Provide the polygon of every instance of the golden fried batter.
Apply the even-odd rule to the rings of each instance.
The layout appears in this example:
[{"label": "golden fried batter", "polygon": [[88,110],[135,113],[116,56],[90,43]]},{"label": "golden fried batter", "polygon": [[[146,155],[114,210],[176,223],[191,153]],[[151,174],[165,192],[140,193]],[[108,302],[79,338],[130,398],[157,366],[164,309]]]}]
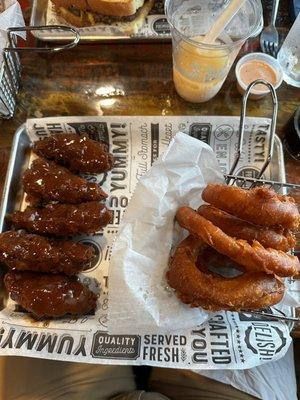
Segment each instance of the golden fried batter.
[{"label": "golden fried batter", "polygon": [[295,236],[288,230],[281,228],[274,229],[267,227],[258,226],[242,220],[229,214],[210,205],[203,205],[198,209],[198,213],[205,218],[221,229],[227,234],[235,238],[243,239],[252,244],[254,240],[259,242],[263,246],[267,248],[271,248],[284,251],[286,252],[292,249],[296,243]]},{"label": "golden fried batter", "polygon": [[299,226],[300,218],[297,206],[293,198],[279,195],[272,190],[265,187],[258,187],[248,190],[232,186],[217,184],[210,184],[202,191],[202,196],[203,200],[215,207],[227,212],[249,222],[259,225],[266,226],[274,226],[278,225],[284,228],[296,230]]},{"label": "golden fried batter", "polygon": [[181,227],[185,228],[192,234],[198,237],[208,245],[214,248],[220,253],[226,255],[239,264],[243,265],[247,271],[251,272],[262,271],[268,274],[274,274],[285,277],[297,275],[300,270],[300,265],[299,260],[296,256],[289,255],[279,250],[271,249],[265,249],[259,242],[254,241],[252,245],[241,239],[235,239],[229,236],[216,226],[189,207],[182,207],[177,211],[176,218]]},{"label": "golden fried batter", "polygon": [[222,310],[235,310],[264,308],[276,304],[282,299],[284,292],[284,284],[277,278],[262,272],[250,273],[245,273],[239,276],[232,278],[226,278],[212,273],[206,270],[204,272],[195,265],[197,258],[207,245],[197,238],[190,236],[180,243],[170,261],[169,269],[167,273],[167,279],[169,284],[175,291],[180,300],[194,307],[201,307],[205,309],[213,311]]}]

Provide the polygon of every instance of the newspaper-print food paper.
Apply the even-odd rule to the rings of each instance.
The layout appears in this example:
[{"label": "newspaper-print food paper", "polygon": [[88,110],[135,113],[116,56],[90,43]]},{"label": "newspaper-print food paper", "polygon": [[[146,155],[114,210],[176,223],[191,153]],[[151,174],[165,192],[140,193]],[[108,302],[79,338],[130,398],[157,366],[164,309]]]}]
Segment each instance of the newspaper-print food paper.
[{"label": "newspaper-print food paper", "polygon": [[[108,274],[112,246],[119,229],[124,213],[134,192],[137,183],[150,168],[151,164],[166,150],[175,134],[179,131],[186,133],[211,145],[217,158],[221,172],[228,172],[234,156],[238,140],[239,117],[153,116],[101,116],[99,117],[63,117],[27,120],[26,128],[32,143],[54,134],[69,133],[87,133],[92,139],[106,142],[114,155],[116,160],[113,170],[107,174],[96,176],[86,176],[87,179],[100,183],[109,194],[107,204],[113,211],[113,222],[96,236],[78,237],[77,239],[93,246],[98,257],[94,264],[81,276],[87,284],[94,284],[96,279],[100,288],[100,295],[95,315],[88,315],[76,318],[66,317],[59,320],[34,321],[28,314],[21,312],[17,305],[10,301],[0,313],[0,355],[15,355],[99,364],[147,365],[198,370],[209,369],[242,369],[249,368],[280,359],[286,352],[291,341],[289,332],[291,328],[284,323],[276,321],[267,321],[253,315],[244,313],[216,313],[205,324],[176,332],[166,333],[157,328],[146,332],[108,334],[108,304],[109,281]],[[242,176],[255,176],[265,161],[268,146],[267,138],[271,120],[262,118],[246,118],[245,147],[236,171]],[[284,180],[283,158],[280,142],[276,139],[274,156],[271,166],[263,177],[278,180]],[[12,183],[17,186],[20,182],[19,178]],[[21,148],[15,154],[25,150]]]}]

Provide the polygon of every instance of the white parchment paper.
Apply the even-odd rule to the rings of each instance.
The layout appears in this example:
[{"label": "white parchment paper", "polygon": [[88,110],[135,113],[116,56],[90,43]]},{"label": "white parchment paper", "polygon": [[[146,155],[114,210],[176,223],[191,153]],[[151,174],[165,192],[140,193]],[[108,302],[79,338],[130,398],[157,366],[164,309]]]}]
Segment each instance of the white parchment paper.
[{"label": "white parchment paper", "polygon": [[[208,182],[222,182],[224,178],[212,149],[206,144],[183,133],[178,133],[171,143],[168,149],[154,164],[149,172],[141,178],[124,217],[122,227],[118,235],[113,249],[109,274],[110,287],[109,296],[110,311],[109,320],[109,333],[131,332],[144,331],[158,327],[163,330],[169,331],[190,328],[206,321],[210,314],[198,308],[191,308],[181,303],[168,288],[165,277],[171,246],[179,240],[181,229],[174,239],[174,217],[179,205],[189,205],[195,208],[201,203],[201,192]],[[133,324],[136,319],[137,323]]]},{"label": "white parchment paper", "polygon": [[[19,3],[15,0],[7,0],[4,2],[5,6],[5,10],[2,12],[0,12],[0,52],[1,50],[0,63],[3,59],[3,55],[2,53],[4,48],[7,44],[7,30],[12,27],[20,27],[25,26],[25,24],[21,8]],[[21,33],[18,35],[25,39],[25,33]]]},{"label": "white parchment paper", "polygon": [[[19,3],[15,0],[5,0],[4,5],[5,3],[5,10],[1,13],[0,14],[0,29],[6,32],[8,28],[15,27],[21,27],[25,25],[25,24],[21,8]],[[19,34],[24,38],[25,38],[24,33]]]},{"label": "white parchment paper", "polygon": [[280,360],[261,365],[250,369],[240,370],[226,370],[222,369],[218,370],[203,370],[198,373],[212,379],[232,386],[251,395],[263,400],[297,400],[297,384],[294,365],[293,343],[291,343],[288,351]]}]

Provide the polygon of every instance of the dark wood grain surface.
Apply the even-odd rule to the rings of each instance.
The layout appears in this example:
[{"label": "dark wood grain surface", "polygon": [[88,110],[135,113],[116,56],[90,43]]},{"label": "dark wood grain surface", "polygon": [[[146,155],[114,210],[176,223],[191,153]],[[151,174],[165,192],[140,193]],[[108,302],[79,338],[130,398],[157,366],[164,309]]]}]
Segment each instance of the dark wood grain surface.
[{"label": "dark wood grain surface", "polygon": [[[101,108],[105,115],[183,115],[240,115],[241,97],[236,88],[236,81],[233,67],[222,89],[216,97],[209,102],[197,105],[186,102],[176,94],[172,79],[171,44],[104,44],[82,45],[70,51],[49,56],[44,54],[30,53],[22,54],[22,87],[18,97],[18,105],[13,119],[0,122],[0,191],[3,184],[11,145],[15,131],[27,118],[66,115],[98,115]],[[289,133],[285,127],[300,102],[300,90],[283,84],[278,90],[279,108],[277,134],[282,138]],[[249,102],[248,116],[271,116],[271,100],[267,97],[261,100]],[[285,162],[288,182],[300,183],[300,163],[292,159],[285,152]],[[283,39],[291,25],[286,8],[282,1],[278,23],[281,36]],[[258,39],[251,39],[243,48],[239,56],[259,49]],[[269,11],[269,1],[265,1],[265,12]],[[294,333],[300,336],[300,329]]]},{"label": "dark wood grain surface", "polygon": [[[201,104],[194,104],[186,102],[179,97],[175,91],[172,78],[171,44],[103,44],[101,45],[82,45],[71,51],[48,56],[33,53],[22,55],[22,88],[19,96],[17,110],[13,119],[1,122],[0,149],[10,148],[13,135],[17,127],[30,117],[36,117],[62,115],[97,115],[101,107],[105,115],[240,115],[241,97],[236,88],[236,80],[233,68],[218,95],[209,102]],[[300,90],[283,84],[278,90],[279,108],[277,134],[282,137],[286,134],[285,125],[300,102]],[[269,98],[265,97],[261,101],[249,101],[248,114],[252,116],[271,116],[271,103]],[[292,173],[298,164],[287,158],[287,163],[290,181],[294,181],[300,176]],[[243,52],[248,52],[257,49],[257,41],[252,41],[244,47]]]}]

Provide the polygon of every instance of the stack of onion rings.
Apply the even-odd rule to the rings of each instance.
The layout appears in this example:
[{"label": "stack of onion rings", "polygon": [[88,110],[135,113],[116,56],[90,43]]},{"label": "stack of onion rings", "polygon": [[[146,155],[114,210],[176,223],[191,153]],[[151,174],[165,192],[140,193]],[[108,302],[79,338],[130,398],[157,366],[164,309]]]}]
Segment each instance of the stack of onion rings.
[{"label": "stack of onion rings", "polygon": [[263,187],[259,187],[249,190],[245,190],[237,187],[218,184],[209,184],[203,191],[202,196],[203,200],[220,209],[252,223],[262,226],[280,226],[289,229],[298,229],[300,217],[297,206],[293,198],[286,196],[279,195],[273,190]]},{"label": "stack of onion rings", "polygon": [[[286,196],[279,196],[272,190],[262,187],[248,190],[224,185],[211,185],[207,186],[203,192],[203,199],[210,202],[212,206],[202,206],[196,211],[186,206],[179,208],[176,215],[179,225],[189,231],[190,236],[180,243],[170,261],[167,276],[168,283],[174,290],[181,301],[193,307],[201,307],[210,311],[227,310],[258,309],[277,304],[283,297],[285,288],[281,277],[294,276],[300,272],[300,265],[298,257],[285,253],[292,249],[295,244],[295,239],[291,229],[297,229],[300,221],[298,210],[293,199]],[[221,266],[227,267],[231,263],[234,268],[239,270],[243,273],[230,279],[208,269],[209,259],[214,258],[213,264],[217,269]]]}]

